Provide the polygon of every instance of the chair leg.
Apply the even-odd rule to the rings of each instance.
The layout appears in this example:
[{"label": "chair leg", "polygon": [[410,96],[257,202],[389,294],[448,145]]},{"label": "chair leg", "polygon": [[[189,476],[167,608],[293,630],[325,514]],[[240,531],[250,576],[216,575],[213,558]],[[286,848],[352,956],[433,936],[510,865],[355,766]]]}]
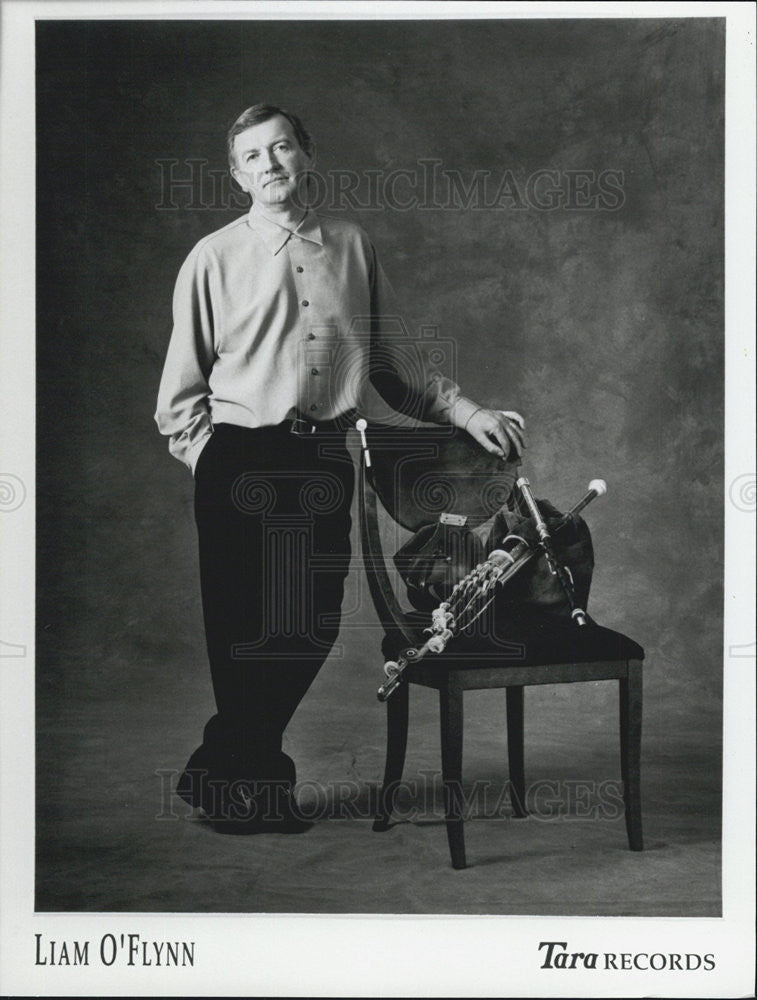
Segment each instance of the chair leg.
[{"label": "chair leg", "polygon": [[524,686],[511,686],[506,689],[507,723],[507,736],[510,788],[510,795],[515,817],[520,818],[527,816],[526,801],[524,756]]},{"label": "chair leg", "polygon": [[387,701],[387,748],[384,778],[378,801],[376,816],[373,826],[373,832],[383,832],[389,828],[393,805],[397,789],[402,777],[406,754],[408,731],[409,693],[409,683],[403,681]]},{"label": "chair leg", "polygon": [[625,810],[625,817],[629,847],[633,851],[643,851],[640,773],[642,715],[642,664],[638,661],[628,661],[628,677],[620,680],[620,728],[621,750],[621,772],[623,783]]},{"label": "chair leg", "polygon": [[446,683],[440,687],[440,712],[441,734],[442,772],[447,835],[453,869],[462,869],[466,867],[463,820],[462,815],[462,762],[463,740],[463,693],[449,678]]}]

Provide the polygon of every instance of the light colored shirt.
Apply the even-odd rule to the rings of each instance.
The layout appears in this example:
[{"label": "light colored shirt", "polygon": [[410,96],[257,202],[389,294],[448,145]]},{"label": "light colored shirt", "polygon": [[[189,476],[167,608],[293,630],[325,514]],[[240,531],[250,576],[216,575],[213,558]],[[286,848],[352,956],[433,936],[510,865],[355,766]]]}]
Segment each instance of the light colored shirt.
[{"label": "light colored shirt", "polygon": [[392,407],[422,419],[464,426],[478,406],[461,395],[457,386],[423,360],[423,341],[409,335],[400,318],[391,288],[377,260],[374,247],[362,229],[351,222],[316,216],[310,209],[293,231],[273,221],[253,205],[249,213],[198,242],[178,274],[173,301],[173,328],[159,390],[156,420],[161,433],[169,436],[169,451],[193,470],[216,422],[230,423],[252,428],[278,424],[296,413],[318,423],[360,408],[361,393],[368,377]]}]

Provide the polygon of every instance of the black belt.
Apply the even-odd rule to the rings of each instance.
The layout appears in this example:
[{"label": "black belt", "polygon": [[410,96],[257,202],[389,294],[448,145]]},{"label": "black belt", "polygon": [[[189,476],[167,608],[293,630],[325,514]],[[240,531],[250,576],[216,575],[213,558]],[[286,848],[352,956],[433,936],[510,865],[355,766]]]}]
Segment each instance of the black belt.
[{"label": "black belt", "polygon": [[315,422],[299,415],[293,417],[289,416],[278,425],[263,425],[252,427],[220,421],[214,426],[214,433],[221,431],[246,435],[262,433],[291,434],[299,438],[317,438],[327,435],[344,437],[347,431],[354,428],[355,415],[347,413],[333,419]]},{"label": "black belt", "polygon": [[308,437],[326,434],[334,435],[336,433],[343,434],[354,425],[354,416],[347,413],[330,420],[320,421],[313,421],[298,414],[290,420],[289,432],[298,437]]}]

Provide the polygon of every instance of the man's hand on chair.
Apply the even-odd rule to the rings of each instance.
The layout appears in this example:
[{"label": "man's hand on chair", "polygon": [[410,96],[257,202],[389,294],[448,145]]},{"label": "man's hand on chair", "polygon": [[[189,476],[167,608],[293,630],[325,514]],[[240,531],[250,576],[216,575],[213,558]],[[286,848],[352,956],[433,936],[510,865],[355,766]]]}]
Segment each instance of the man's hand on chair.
[{"label": "man's hand on chair", "polygon": [[464,428],[485,450],[500,457],[504,460],[509,459],[513,461],[521,458],[525,446],[523,433],[524,429],[524,418],[516,412],[481,408],[473,413]]}]

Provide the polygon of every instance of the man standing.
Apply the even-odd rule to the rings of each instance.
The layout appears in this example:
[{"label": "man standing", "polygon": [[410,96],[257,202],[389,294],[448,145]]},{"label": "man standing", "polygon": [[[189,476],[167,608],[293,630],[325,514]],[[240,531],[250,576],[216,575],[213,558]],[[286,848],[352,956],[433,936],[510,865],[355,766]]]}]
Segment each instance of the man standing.
[{"label": "man standing", "polygon": [[295,780],[294,763],[282,750],[282,733],[336,640],[345,577],[349,566],[350,507],[354,472],[344,438],[367,377],[394,408],[421,418],[464,428],[487,450],[504,456],[522,447],[522,419],[516,414],[486,409],[461,396],[457,386],[437,373],[409,370],[386,333],[385,319],[396,315],[390,290],[367,235],[353,223],[318,217],[297,197],[314,155],[310,137],[298,117],[271,105],[254,105],[237,119],[227,136],[231,174],[253,200],[249,213],[198,242],[180,270],[173,299],[174,324],[159,392],[156,420],[173,454],[193,470],[204,624],[217,712],[205,726],[203,742],[191,757],[176,790],[187,802],[203,808],[221,833],[298,832],[308,827],[296,815],[291,793]]}]

